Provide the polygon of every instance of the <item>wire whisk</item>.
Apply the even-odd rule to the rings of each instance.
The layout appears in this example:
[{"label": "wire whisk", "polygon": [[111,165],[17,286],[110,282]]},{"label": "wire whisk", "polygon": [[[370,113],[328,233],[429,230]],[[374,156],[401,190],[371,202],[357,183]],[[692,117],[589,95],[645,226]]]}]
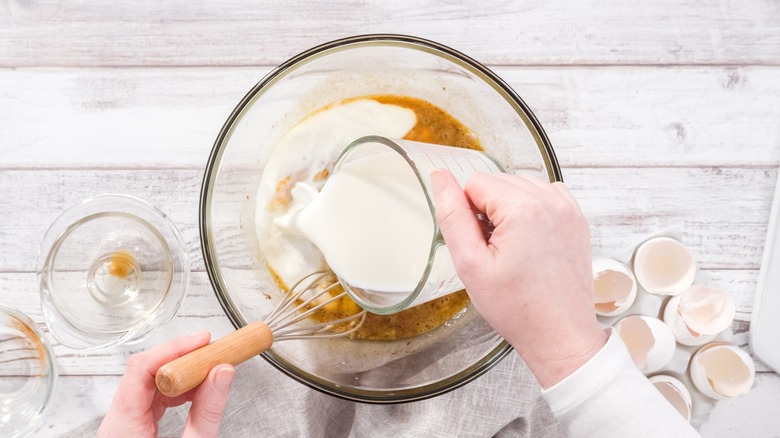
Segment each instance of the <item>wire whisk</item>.
[{"label": "wire whisk", "polygon": [[[312,290],[332,275],[329,271],[319,271],[308,275],[297,282],[284,297],[267,318],[265,322],[273,334],[274,342],[286,340],[324,338],[347,336],[360,328],[365,320],[366,310],[336,320],[309,325],[295,325],[312,316],[329,305],[347,296],[347,292],[343,290],[335,295],[330,295],[333,290],[337,290],[340,285],[336,280],[306,299],[305,294]],[[336,331],[340,325],[346,325],[351,325],[347,331]],[[301,287],[306,280],[310,280],[305,286]]]},{"label": "wire whisk", "polygon": [[323,312],[328,306],[344,298],[348,294],[343,289],[339,292],[340,285],[338,281],[327,281],[333,274],[327,271],[318,271],[304,277],[294,284],[263,322],[253,322],[221,339],[178,358],[159,368],[156,375],[156,385],[165,396],[174,397],[186,392],[203,382],[212,368],[218,364],[227,363],[237,365],[269,349],[274,342],[298,339],[317,339],[347,336],[360,329],[366,318],[366,311],[362,309],[357,313],[331,321],[315,322],[307,321],[319,312]]}]

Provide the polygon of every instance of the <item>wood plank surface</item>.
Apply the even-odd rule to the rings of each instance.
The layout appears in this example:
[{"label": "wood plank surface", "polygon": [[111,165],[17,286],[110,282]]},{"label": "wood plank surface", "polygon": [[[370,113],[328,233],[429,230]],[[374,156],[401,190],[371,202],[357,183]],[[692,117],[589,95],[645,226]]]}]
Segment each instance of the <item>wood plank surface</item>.
[{"label": "wood plank surface", "polygon": [[[546,129],[563,167],[636,166],[777,166],[780,161],[780,67],[498,67],[494,69],[524,98]],[[0,115],[4,128],[0,130],[0,168],[40,167],[103,168],[203,167],[219,130],[238,101],[270,69],[249,67],[245,68],[156,68],[0,69]]]},{"label": "wood plank surface", "polygon": [[[679,234],[695,256],[703,282],[729,292],[736,300],[737,316],[732,328],[735,343],[748,350],[748,331],[770,209],[780,163],[780,1],[684,0],[618,0],[525,2],[503,1],[490,3],[462,0],[399,0],[391,3],[342,0],[299,2],[228,0],[222,2],[51,0],[0,0],[0,191],[0,302],[24,311],[44,328],[35,272],[38,246],[48,226],[64,209],[88,197],[104,193],[125,193],[147,200],[167,213],[182,231],[193,272],[190,288],[177,315],[165,328],[139,344],[88,353],[54,345],[61,376],[54,404],[37,436],[58,436],[105,412],[130,354],[205,327],[220,337],[234,330],[216,300],[203,266],[197,225],[199,190],[206,160],[222,124],[243,95],[278,63],[315,45],[350,35],[384,32],[412,34],[446,44],[490,66],[527,101],[550,136],[567,181],[592,225],[593,255],[625,257],[634,245],[652,233],[669,230]],[[719,402],[708,418],[696,424],[704,437],[775,436],[780,428],[780,417],[771,412],[780,402],[780,377],[759,362],[754,390],[735,401]],[[238,198],[255,189],[243,186],[247,175],[237,173],[226,178]],[[225,234],[225,245],[240,246],[236,235]]]},{"label": "wood plank surface", "polygon": [[120,376],[60,376],[57,382],[57,389],[51,401],[51,405],[47,413],[47,417],[35,436],[41,436],[52,437],[65,435],[90,420],[96,419],[103,416],[110,405],[119,382]]},{"label": "wood plank surface", "polygon": [[[707,269],[757,269],[760,264],[777,170],[746,168],[582,168],[564,169],[564,176],[592,225],[594,253],[614,253],[629,248],[645,236],[669,228],[678,228],[688,246],[696,256],[700,267]],[[119,193],[139,197],[162,209],[181,230],[194,271],[203,269],[197,225],[199,195],[202,173],[201,169],[77,170],[0,170],[0,185],[6,194],[0,206],[0,247],[0,272],[34,272],[39,243],[48,227],[63,210],[87,198],[104,193]],[[255,188],[242,185],[243,178],[238,177],[226,188],[236,191],[236,199],[244,199],[246,190],[253,194]],[[226,245],[240,245],[237,235],[228,235]]]},{"label": "wood plank surface", "polygon": [[633,0],[521,2],[505,1],[488,3],[472,1],[408,0],[388,2],[323,1],[314,3],[235,0],[199,3],[195,8],[190,1],[117,0],[108,5],[100,1],[6,0],[0,4],[0,66],[84,66],[275,65],[292,55],[320,43],[350,35],[385,32],[411,34],[445,43],[488,64],[522,65],[619,64],[780,64],[780,4],[773,0],[753,1],[749,6],[728,0],[660,0],[652,2]]}]

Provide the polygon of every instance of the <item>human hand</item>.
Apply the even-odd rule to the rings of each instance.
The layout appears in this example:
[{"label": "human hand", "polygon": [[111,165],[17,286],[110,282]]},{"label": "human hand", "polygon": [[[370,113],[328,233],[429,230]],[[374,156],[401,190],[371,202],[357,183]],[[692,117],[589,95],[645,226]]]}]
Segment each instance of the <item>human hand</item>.
[{"label": "human hand", "polygon": [[[449,171],[436,170],[431,176],[438,222],[458,273],[475,307],[485,320],[519,352],[543,388],[549,388],[576,370],[598,352],[607,340],[607,334],[598,326],[592,302],[592,278],[589,227],[578,205],[564,184],[548,182],[525,176],[474,174],[462,189]],[[486,214],[495,227],[487,241],[474,214],[475,209]]]},{"label": "human hand", "polygon": [[147,351],[135,354],[129,358],[124,375],[121,380],[111,405],[98,430],[97,437],[156,437],[158,432],[158,423],[168,407],[173,407],[192,401],[183,437],[216,437],[234,373],[233,367],[226,364],[218,365],[212,369],[205,381],[199,386],[177,397],[166,397],[157,390],[154,378],[159,367],[187,353],[208,344],[211,336],[208,332],[200,332],[193,335],[176,339]]}]

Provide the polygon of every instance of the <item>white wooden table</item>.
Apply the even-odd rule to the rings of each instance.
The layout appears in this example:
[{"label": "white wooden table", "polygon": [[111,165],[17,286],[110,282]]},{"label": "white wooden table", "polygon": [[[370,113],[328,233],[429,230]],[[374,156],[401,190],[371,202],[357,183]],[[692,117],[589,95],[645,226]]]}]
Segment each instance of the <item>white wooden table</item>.
[{"label": "white wooden table", "polygon": [[[326,41],[354,34],[384,32],[412,34],[447,44],[487,64],[512,85],[536,113],[552,140],[566,179],[592,223],[594,254],[621,253],[643,236],[665,228],[678,227],[709,283],[735,295],[739,311],[733,330],[744,348],[780,155],[780,3],[776,0],[655,0],[609,0],[529,2],[404,1],[385,2],[323,1],[311,6],[296,2],[220,1],[0,1],[0,259],[0,302],[18,308],[43,325],[35,276],[36,251],[45,229],[63,209],[89,196],[110,192],[136,195],[164,209],[181,228],[192,260],[193,280],[182,307],[167,329],[140,345],[87,354],[55,346],[61,374],[53,409],[39,434],[47,436],[62,433],[105,412],[128,355],[164,340],[206,327],[219,337],[233,330],[214,297],[203,267],[197,228],[198,191],[205,162],[219,128],[241,96],[271,68],[297,52]],[[718,404],[700,430],[705,437],[780,435],[780,378],[759,363],[755,388],[746,397]]]}]

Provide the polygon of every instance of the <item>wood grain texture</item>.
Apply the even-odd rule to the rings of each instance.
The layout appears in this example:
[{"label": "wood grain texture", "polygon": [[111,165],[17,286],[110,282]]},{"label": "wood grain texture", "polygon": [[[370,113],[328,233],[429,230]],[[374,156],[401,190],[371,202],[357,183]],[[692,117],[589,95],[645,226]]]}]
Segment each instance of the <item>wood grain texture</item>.
[{"label": "wood grain texture", "polygon": [[260,321],[254,321],[222,338],[213,341],[209,344],[165,364],[157,370],[155,380],[158,390],[167,397],[175,397],[187,392],[203,383],[213,368],[220,364],[226,363],[236,366],[253,358],[269,349],[274,341],[274,335],[268,325]]},{"label": "wood grain texture", "polygon": [[776,437],[780,426],[780,416],[771,414],[771,406],[776,405],[780,400],[780,380],[775,373],[756,376],[756,383],[752,391],[740,398],[731,401],[719,402],[709,414],[708,421],[699,428],[701,435],[707,438],[727,438],[739,436],[762,437]]},{"label": "wood grain texture", "polygon": [[119,382],[120,376],[60,376],[57,382],[57,391],[53,398],[44,423],[34,436],[49,437],[62,436],[67,434],[90,420],[96,420],[104,415],[110,405]]},{"label": "wood grain texture", "polygon": [[[780,161],[780,67],[566,67],[498,67],[494,69],[524,98],[546,129],[563,167],[636,166],[747,166],[776,167]],[[250,67],[246,68],[34,69],[0,69],[0,115],[4,128],[0,130],[0,168],[60,167],[75,168],[129,168],[182,167],[203,168],[220,128],[240,98],[270,70]]]},{"label": "wood grain texture", "polygon": [[[237,102],[271,67],[316,44],[355,34],[381,32],[414,34],[446,44],[490,66],[524,98],[548,132],[569,183],[592,224],[594,256],[622,256],[648,234],[675,227],[695,256],[707,284],[730,292],[738,304],[733,341],[746,349],[753,300],[780,155],[780,4],[777,0],[712,0],[495,2],[415,0],[388,2],[324,0],[317,3],[235,0],[221,2],[70,0],[0,0],[0,191],[0,302],[24,311],[43,327],[35,274],[36,249],[47,227],[61,211],[87,197],[109,192],[132,194],[163,208],[182,231],[194,271],[190,288],[175,319],[142,343],[91,353],[54,346],[62,376],[52,408],[39,436],[58,436],[105,412],[130,354],[206,327],[218,338],[234,331],[218,304],[204,271],[197,228],[198,196],[203,169],[217,132]],[[700,429],[704,437],[774,436],[780,428],[780,416],[771,414],[780,401],[780,378],[758,362],[756,385],[749,394],[732,402],[720,402]],[[238,174],[229,187],[243,194]]]},{"label": "wood grain texture", "polygon": [[[708,269],[754,269],[759,268],[777,173],[776,169],[730,168],[564,168],[564,176],[591,223],[594,253],[599,254],[613,253],[629,248],[645,236],[670,227],[678,227],[686,243],[696,257],[700,267]],[[129,170],[8,170],[0,171],[0,184],[7,196],[0,205],[0,248],[0,272],[34,272],[39,243],[47,228],[63,210],[89,197],[105,193],[122,193],[142,198],[162,209],[181,230],[193,270],[203,270],[197,224],[199,195],[202,171],[187,169]],[[236,199],[244,199],[245,190],[254,193],[254,188],[242,185],[243,178],[236,174],[234,183],[225,186],[236,192]],[[241,235],[233,233],[224,236],[226,245],[241,246]],[[240,259],[229,263],[241,264]]]},{"label": "wood grain texture", "polygon": [[564,0],[545,2],[484,2],[421,0],[407,0],[391,2],[322,1],[317,3],[234,0],[218,2],[153,1],[114,1],[110,7],[99,1],[7,0],[0,5],[0,65],[10,67],[28,66],[273,65],[314,45],[345,36],[368,33],[405,33],[431,39],[451,46],[489,64],[773,64],[780,64],[780,4],[772,0],[751,1],[749,5],[727,0],[688,0],[571,2]]}]

